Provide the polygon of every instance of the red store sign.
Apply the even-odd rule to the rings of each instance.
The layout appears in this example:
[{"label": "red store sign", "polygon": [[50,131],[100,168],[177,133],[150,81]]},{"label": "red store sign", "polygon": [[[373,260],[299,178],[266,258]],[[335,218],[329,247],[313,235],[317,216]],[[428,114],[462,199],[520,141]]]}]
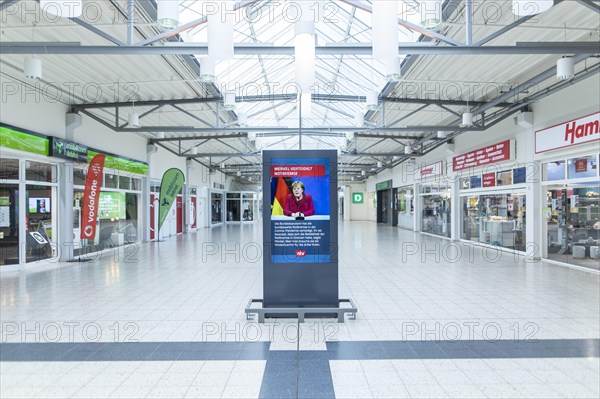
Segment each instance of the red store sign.
[{"label": "red store sign", "polygon": [[504,141],[457,156],[453,157],[453,170],[454,172],[466,169],[479,167],[493,163],[500,162],[512,159],[514,146],[510,139]]},{"label": "red store sign", "polygon": [[491,173],[483,174],[482,179],[483,183],[483,187],[495,187],[496,185],[496,173],[495,172]]},{"label": "red store sign", "polygon": [[541,130],[535,132],[535,153],[541,153],[553,150],[596,141],[600,141],[600,112],[599,112]]}]

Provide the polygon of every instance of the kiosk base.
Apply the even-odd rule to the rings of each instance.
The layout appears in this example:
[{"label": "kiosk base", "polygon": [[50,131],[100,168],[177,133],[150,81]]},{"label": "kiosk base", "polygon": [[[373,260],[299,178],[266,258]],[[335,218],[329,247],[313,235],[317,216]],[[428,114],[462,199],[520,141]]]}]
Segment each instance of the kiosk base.
[{"label": "kiosk base", "polygon": [[352,320],[356,319],[357,308],[351,299],[338,299],[339,304],[345,303],[349,303],[351,307],[347,307],[313,308],[309,307],[303,308],[296,307],[276,308],[261,308],[252,307],[252,304],[257,303],[264,304],[264,299],[250,299],[245,309],[246,317],[247,320],[253,320],[252,314],[257,314],[259,323],[264,323],[265,316],[266,314],[273,315],[279,314],[284,315],[292,314],[297,315],[299,323],[303,323],[307,314],[314,315],[333,314],[337,314],[338,323],[343,323],[346,312],[349,313]]}]

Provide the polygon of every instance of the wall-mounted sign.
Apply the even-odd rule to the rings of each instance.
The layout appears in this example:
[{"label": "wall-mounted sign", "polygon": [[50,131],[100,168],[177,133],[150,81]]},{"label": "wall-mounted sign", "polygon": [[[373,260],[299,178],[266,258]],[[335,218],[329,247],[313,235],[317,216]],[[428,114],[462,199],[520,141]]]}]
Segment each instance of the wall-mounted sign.
[{"label": "wall-mounted sign", "polygon": [[388,180],[388,181],[381,182],[376,184],[376,191],[386,190],[392,188],[392,180]]},{"label": "wall-mounted sign", "polygon": [[439,162],[422,166],[414,171],[414,180],[422,180],[431,177],[442,175],[443,171],[443,164],[441,160]]},{"label": "wall-mounted sign", "polygon": [[5,124],[0,123],[0,147],[3,147],[43,155],[48,156],[49,142],[47,137],[30,131]]},{"label": "wall-mounted sign", "polygon": [[483,187],[495,187],[496,185],[496,173],[494,172],[491,173],[483,174],[482,179],[483,183]]},{"label": "wall-mounted sign", "polygon": [[591,142],[596,141],[600,141],[600,112],[599,112],[541,130],[535,132],[535,153],[541,153],[553,150]]},{"label": "wall-mounted sign", "polygon": [[364,201],[364,194],[359,192],[356,192],[352,193],[352,203],[357,204],[362,204]]},{"label": "wall-mounted sign", "polygon": [[71,160],[82,162],[87,162],[87,153],[88,149],[87,146],[83,145],[70,141],[55,137],[50,137],[50,156]]},{"label": "wall-mounted sign", "polygon": [[453,157],[453,171],[458,171],[504,161],[514,158],[514,144],[513,140],[505,140],[505,141],[498,143],[463,154]]}]

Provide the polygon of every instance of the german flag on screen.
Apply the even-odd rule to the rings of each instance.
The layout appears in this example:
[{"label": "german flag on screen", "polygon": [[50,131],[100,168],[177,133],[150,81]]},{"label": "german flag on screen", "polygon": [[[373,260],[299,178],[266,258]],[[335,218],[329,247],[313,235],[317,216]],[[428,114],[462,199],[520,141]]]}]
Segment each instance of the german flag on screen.
[{"label": "german flag on screen", "polygon": [[287,184],[283,178],[279,176],[277,182],[274,201],[273,199],[272,215],[284,215],[283,211],[285,206],[285,202],[287,198],[288,194],[291,194]]}]

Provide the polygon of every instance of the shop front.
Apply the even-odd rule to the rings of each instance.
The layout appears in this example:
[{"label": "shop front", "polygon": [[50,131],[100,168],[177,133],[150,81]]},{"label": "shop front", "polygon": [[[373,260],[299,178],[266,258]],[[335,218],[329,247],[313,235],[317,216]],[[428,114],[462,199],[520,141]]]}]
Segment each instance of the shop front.
[{"label": "shop front", "polygon": [[227,202],[226,206],[227,212],[227,222],[230,223],[240,222],[244,223],[249,222],[253,222],[257,219],[255,217],[258,204],[257,198],[257,194],[253,192],[227,192],[226,195]]},{"label": "shop front", "polygon": [[49,157],[49,137],[9,125],[0,124],[0,147],[3,155],[0,161],[0,267],[10,265],[19,265],[47,260],[57,260],[60,250],[58,233],[58,184],[61,172],[60,165]]},{"label": "shop front", "polygon": [[543,237],[542,254],[544,258],[573,265],[600,270],[600,220],[599,147],[599,136],[600,112],[577,119],[559,125],[536,131],[536,155],[541,162],[542,178],[542,202],[541,206],[543,226]]},{"label": "shop front", "polygon": [[452,221],[451,212],[451,186],[449,181],[444,175],[443,161],[440,161],[435,163],[421,166],[414,171],[414,179],[417,183],[417,189],[419,193],[419,207],[420,211],[419,220],[420,232],[450,238]]},{"label": "shop front", "polygon": [[516,155],[516,147],[515,140],[505,140],[452,157],[453,171],[459,183],[460,213],[459,219],[460,225],[460,239],[486,245],[520,251],[526,251],[526,186],[527,168],[514,162]]},{"label": "shop front", "polygon": [[414,190],[413,186],[404,186],[396,189],[397,204],[398,210],[398,227],[410,230],[414,230]]}]

